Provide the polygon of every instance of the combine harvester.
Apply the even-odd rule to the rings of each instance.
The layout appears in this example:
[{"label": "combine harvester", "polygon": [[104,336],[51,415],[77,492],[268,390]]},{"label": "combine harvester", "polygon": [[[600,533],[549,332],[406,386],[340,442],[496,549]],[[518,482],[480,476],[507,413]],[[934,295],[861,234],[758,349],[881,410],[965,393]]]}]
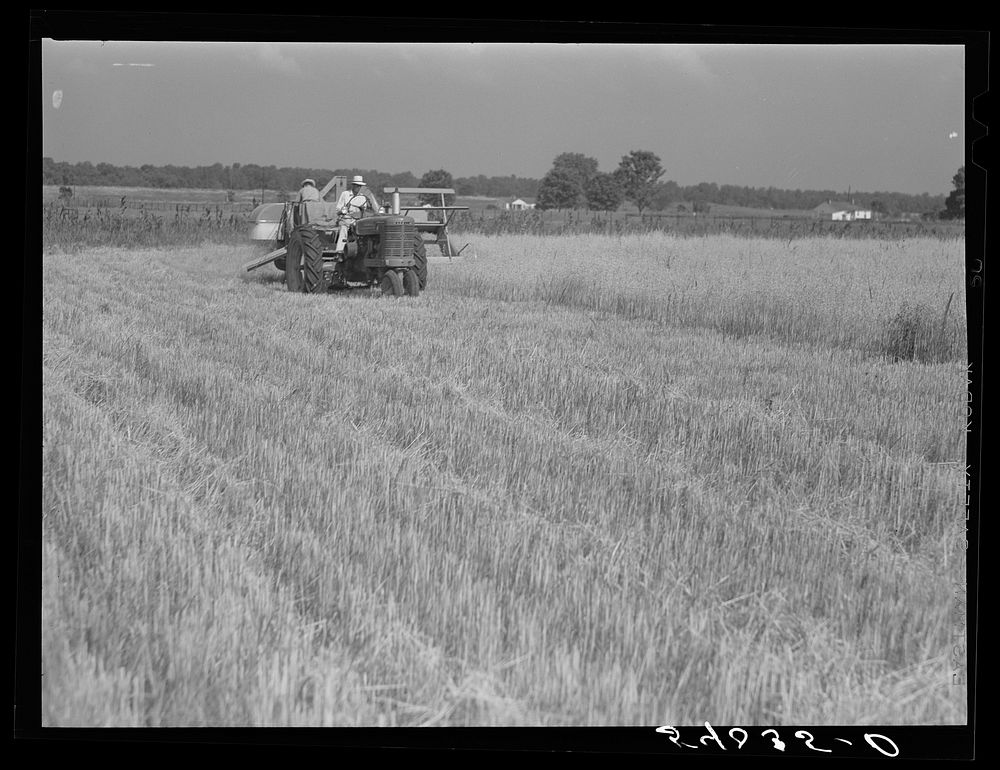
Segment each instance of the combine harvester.
[{"label": "combine harvester", "polygon": [[[325,197],[332,192],[339,198],[348,185],[346,176],[332,178],[319,193],[320,200],[283,203],[262,204],[251,213],[251,240],[272,241],[276,249],[244,266],[248,272],[270,263],[285,273],[285,282],[289,291],[319,293],[335,288],[381,286],[383,294],[417,296],[427,285],[428,273],[427,243],[440,247],[443,262],[458,259],[467,246],[456,250],[449,237],[448,226],[455,213],[469,207],[445,205],[445,195],[455,194],[451,188],[414,188],[386,187],[383,191],[391,196],[392,204],[374,212],[367,198],[357,194],[338,212],[336,204],[326,202]],[[403,203],[402,196],[440,195],[441,206]],[[337,241],[343,227],[347,240],[338,252]],[[428,233],[434,238],[425,240]]]}]

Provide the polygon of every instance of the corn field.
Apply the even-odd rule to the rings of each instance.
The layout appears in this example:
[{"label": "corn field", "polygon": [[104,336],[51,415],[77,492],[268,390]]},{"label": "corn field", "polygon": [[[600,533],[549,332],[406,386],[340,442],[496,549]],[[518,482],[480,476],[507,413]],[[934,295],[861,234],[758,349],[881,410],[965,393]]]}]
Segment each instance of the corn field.
[{"label": "corn field", "polygon": [[[249,246],[172,240],[140,217],[116,246],[99,246],[61,220],[51,222],[43,258],[43,724],[50,726],[395,726],[718,724],[965,724],[967,691],[951,684],[953,586],[965,580],[964,513],[966,323],[961,239],[684,238],[662,233],[545,236],[505,234],[475,237],[476,258],[431,266],[429,288],[418,298],[391,299],[365,289],[322,296],[289,294],[272,266],[245,274]],[[208,234],[210,225],[188,224],[191,239]]]}]

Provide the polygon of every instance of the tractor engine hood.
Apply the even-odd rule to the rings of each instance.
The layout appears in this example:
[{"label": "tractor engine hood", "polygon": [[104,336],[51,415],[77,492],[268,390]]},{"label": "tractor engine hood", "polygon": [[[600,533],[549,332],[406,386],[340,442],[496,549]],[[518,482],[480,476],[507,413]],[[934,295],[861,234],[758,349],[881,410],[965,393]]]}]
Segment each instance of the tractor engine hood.
[{"label": "tractor engine hood", "polygon": [[414,220],[410,216],[396,215],[378,215],[358,220],[356,226],[356,232],[358,236],[377,235],[386,227],[400,226],[407,224],[412,224]]}]

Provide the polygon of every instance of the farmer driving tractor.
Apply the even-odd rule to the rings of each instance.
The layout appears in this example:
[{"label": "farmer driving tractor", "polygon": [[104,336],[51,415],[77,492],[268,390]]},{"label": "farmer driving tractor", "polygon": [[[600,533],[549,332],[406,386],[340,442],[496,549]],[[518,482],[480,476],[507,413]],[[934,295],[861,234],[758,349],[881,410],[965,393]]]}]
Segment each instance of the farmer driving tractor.
[{"label": "farmer driving tractor", "polygon": [[[426,249],[422,233],[413,217],[401,212],[398,193],[445,193],[437,188],[388,188],[393,195],[393,204],[382,207],[361,174],[350,178],[337,175],[318,191],[314,179],[303,179],[297,198],[278,205],[280,214],[274,211],[274,204],[254,212],[254,234],[267,229],[268,235],[254,240],[273,240],[276,248],[245,266],[250,271],[271,263],[281,271],[289,292],[324,293],[329,290],[379,286],[384,295],[416,297],[426,288],[428,273]],[[346,186],[351,188],[334,202],[325,200],[325,194],[335,187],[339,190]],[[441,235],[445,223],[435,224],[434,232]],[[466,207],[446,207],[451,210]]]},{"label": "farmer driving tractor", "polygon": [[[345,190],[339,197],[336,205],[339,216],[338,222],[339,230],[334,253],[343,255],[347,239],[349,226],[363,215],[364,211],[369,210],[373,213],[377,213],[381,210],[379,203],[365,182],[362,175],[355,175],[352,179],[349,190]],[[366,198],[364,206],[359,206],[360,201],[355,200],[360,197]]]}]

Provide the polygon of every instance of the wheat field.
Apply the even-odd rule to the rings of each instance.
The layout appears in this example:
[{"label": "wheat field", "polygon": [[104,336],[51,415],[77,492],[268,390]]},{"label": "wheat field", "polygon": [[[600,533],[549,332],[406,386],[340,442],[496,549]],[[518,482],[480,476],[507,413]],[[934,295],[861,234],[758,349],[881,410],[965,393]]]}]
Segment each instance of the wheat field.
[{"label": "wheat field", "polygon": [[964,581],[965,360],[964,244],[959,240],[771,240],[715,236],[687,239],[658,234],[621,236],[482,236],[475,241],[476,259],[432,265],[428,290],[418,298],[387,298],[366,289],[320,296],[288,294],[273,267],[244,273],[250,247],[46,249],[43,258],[42,612],[43,724],[49,726],[361,726],[752,724],[965,724],[967,691],[951,684],[954,587]]}]

